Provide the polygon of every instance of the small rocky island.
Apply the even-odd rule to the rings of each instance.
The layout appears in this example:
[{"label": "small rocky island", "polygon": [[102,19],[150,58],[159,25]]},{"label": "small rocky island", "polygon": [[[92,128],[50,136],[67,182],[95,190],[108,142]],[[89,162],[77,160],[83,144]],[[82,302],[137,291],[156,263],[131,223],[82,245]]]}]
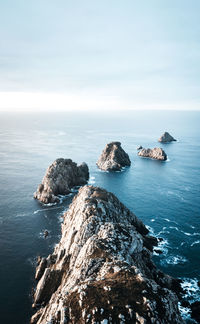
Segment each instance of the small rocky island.
[{"label": "small rocky island", "polygon": [[89,171],[88,167],[86,163],[82,163],[81,165],[77,166],[77,164],[70,159],[59,158],[52,163],[48,168],[44,177],[41,184],[39,185],[37,190],[34,194],[34,198],[40,201],[45,204],[51,203],[55,203],[60,201],[58,195],[65,195],[70,193],[71,191],[70,189],[76,186],[82,185],[86,184],[89,177]]},{"label": "small rocky island", "polygon": [[177,292],[180,287],[179,281],[158,270],[151,259],[153,245],[157,244],[157,239],[149,236],[147,229],[141,221],[112,194],[100,188],[91,186],[83,186],[74,198],[68,210],[64,215],[64,221],[62,225],[62,236],[53,253],[46,258],[40,258],[35,277],[38,281],[34,296],[34,305],[36,311],[31,320],[31,324],[64,323],[78,324],[107,323],[136,323],[183,324],[184,322],[179,313]]},{"label": "small rocky island", "polygon": [[122,149],[121,144],[120,142],[112,142],[108,144],[107,144],[98,160],[96,164],[101,170],[106,171],[120,171],[123,167],[132,165],[131,164],[131,162],[127,153]]},{"label": "small rocky island", "polygon": [[163,161],[167,160],[167,156],[165,152],[162,148],[157,148],[159,147],[151,149],[150,148],[144,149],[146,148],[141,149],[138,153],[138,156],[145,157],[145,158],[149,158],[158,160]]},{"label": "small rocky island", "polygon": [[175,139],[167,132],[166,132],[157,140],[160,142],[164,143],[168,143],[174,141],[176,141],[176,139]]}]

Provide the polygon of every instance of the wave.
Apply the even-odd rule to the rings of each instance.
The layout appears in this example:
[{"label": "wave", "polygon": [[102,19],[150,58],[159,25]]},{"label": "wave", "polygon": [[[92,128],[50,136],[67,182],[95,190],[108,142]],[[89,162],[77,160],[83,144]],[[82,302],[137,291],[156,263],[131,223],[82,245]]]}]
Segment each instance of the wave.
[{"label": "wave", "polygon": [[200,240],[198,240],[194,241],[191,245],[191,247],[195,245],[200,243]]},{"label": "wave", "polygon": [[175,221],[167,219],[169,218],[164,218],[165,221],[177,224],[177,225],[179,224]]},{"label": "wave", "polygon": [[88,182],[89,185],[92,185],[96,183],[95,178],[94,176],[91,176]]},{"label": "wave", "polygon": [[193,302],[200,299],[200,290],[198,284],[198,279],[196,278],[190,279],[192,278],[182,278],[181,288],[182,287],[184,289],[185,293],[185,297],[191,302]]},{"label": "wave", "polygon": [[196,233],[190,233],[182,231],[181,230],[182,233],[188,236],[200,236],[200,233],[194,232]]},{"label": "wave", "polygon": [[169,256],[167,259],[161,260],[162,265],[172,265],[183,264],[187,262],[188,261],[185,257],[178,255],[174,256]]},{"label": "wave", "polygon": [[[36,214],[40,212],[43,212],[48,210],[59,209],[62,207],[58,206],[57,207],[51,208],[47,208],[39,209],[35,211],[34,210],[34,214]],[[45,205],[49,207],[52,207],[48,205],[50,204]]]}]

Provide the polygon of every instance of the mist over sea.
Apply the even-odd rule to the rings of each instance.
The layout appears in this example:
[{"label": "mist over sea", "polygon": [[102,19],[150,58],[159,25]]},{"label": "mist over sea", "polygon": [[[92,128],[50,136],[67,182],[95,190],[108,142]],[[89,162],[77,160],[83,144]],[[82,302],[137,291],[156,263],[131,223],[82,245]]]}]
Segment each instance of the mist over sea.
[{"label": "mist over sea", "polygon": [[[163,239],[159,247],[163,253],[154,255],[154,261],[159,268],[172,276],[184,279],[184,285],[187,289],[188,299],[192,301],[200,298],[200,293],[197,283],[200,278],[200,135],[199,127],[200,123],[200,112],[178,111],[126,111],[107,113],[76,112],[56,113],[0,113],[0,274],[0,324],[28,324],[32,313],[31,306],[31,291],[35,284],[34,275],[37,256],[46,256],[53,251],[54,246],[60,239],[62,216],[76,192],[64,198],[62,203],[54,206],[43,206],[37,201],[33,199],[33,194],[43,177],[47,167],[58,157],[69,158],[78,163],[85,162],[89,165],[90,175],[89,184],[102,187],[112,192],[148,226],[152,234]],[[126,168],[122,172],[110,173],[100,171],[96,166],[96,162],[106,143],[112,141],[120,141],[124,150],[128,153],[132,163],[130,168]],[[137,149],[139,145],[152,148],[157,146],[163,148],[168,156],[168,161],[162,162],[137,157]],[[169,144],[161,144],[156,141],[165,130],[178,140]],[[45,239],[43,235],[44,230],[49,230],[49,236]]]}]

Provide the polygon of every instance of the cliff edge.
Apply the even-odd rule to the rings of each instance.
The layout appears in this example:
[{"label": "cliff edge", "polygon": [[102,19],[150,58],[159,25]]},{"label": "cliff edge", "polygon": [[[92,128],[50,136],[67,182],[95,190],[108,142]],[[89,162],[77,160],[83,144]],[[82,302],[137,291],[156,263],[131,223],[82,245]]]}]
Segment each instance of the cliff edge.
[{"label": "cliff edge", "polygon": [[178,309],[178,299],[173,289],[178,286],[178,281],[158,270],[151,260],[151,250],[158,240],[148,236],[148,230],[141,221],[112,194],[100,188],[91,186],[83,186],[74,198],[68,210],[64,215],[64,221],[62,225],[62,236],[60,242],[56,246],[52,255],[41,259],[36,271],[36,278],[38,282],[34,296],[34,306],[36,311],[31,320],[31,324],[86,323],[100,323],[104,324],[115,323],[149,323],[162,324],[171,323],[184,324]]}]

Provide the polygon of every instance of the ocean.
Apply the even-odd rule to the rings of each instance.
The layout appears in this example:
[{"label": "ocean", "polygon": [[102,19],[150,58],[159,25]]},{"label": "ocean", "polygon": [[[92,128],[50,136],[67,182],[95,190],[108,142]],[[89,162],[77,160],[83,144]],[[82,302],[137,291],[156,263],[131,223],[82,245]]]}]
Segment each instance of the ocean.
[{"label": "ocean", "polygon": [[[31,306],[32,302],[31,295],[32,289],[35,285],[34,275],[37,256],[46,256],[52,252],[55,244],[60,240],[62,216],[67,209],[78,188],[73,193],[63,198],[62,203],[54,206],[43,206],[33,198],[33,194],[44,175],[46,169],[57,157],[69,158],[78,163],[85,162],[89,165],[90,175],[89,184],[102,187],[112,192],[147,225],[152,234],[163,239],[160,244],[161,254],[154,253],[153,259],[157,266],[165,272],[184,281],[184,286],[187,290],[187,300],[192,301],[200,299],[200,291],[197,283],[200,279],[200,148],[200,112],[190,111],[137,111],[109,112],[87,112],[21,113],[0,113],[0,274],[0,324],[28,324],[32,313]],[[120,141],[125,151],[129,154],[132,164],[121,172],[109,173],[100,171],[96,166],[96,162],[106,144],[111,141]],[[152,148],[157,146],[163,148],[169,157],[166,162],[162,162],[138,157],[136,148],[140,145]],[[169,144],[160,144],[157,140],[165,130],[178,140]],[[181,309],[188,323],[192,323],[187,314],[187,309]],[[43,234],[44,230],[49,230],[49,236],[45,239]]]}]

